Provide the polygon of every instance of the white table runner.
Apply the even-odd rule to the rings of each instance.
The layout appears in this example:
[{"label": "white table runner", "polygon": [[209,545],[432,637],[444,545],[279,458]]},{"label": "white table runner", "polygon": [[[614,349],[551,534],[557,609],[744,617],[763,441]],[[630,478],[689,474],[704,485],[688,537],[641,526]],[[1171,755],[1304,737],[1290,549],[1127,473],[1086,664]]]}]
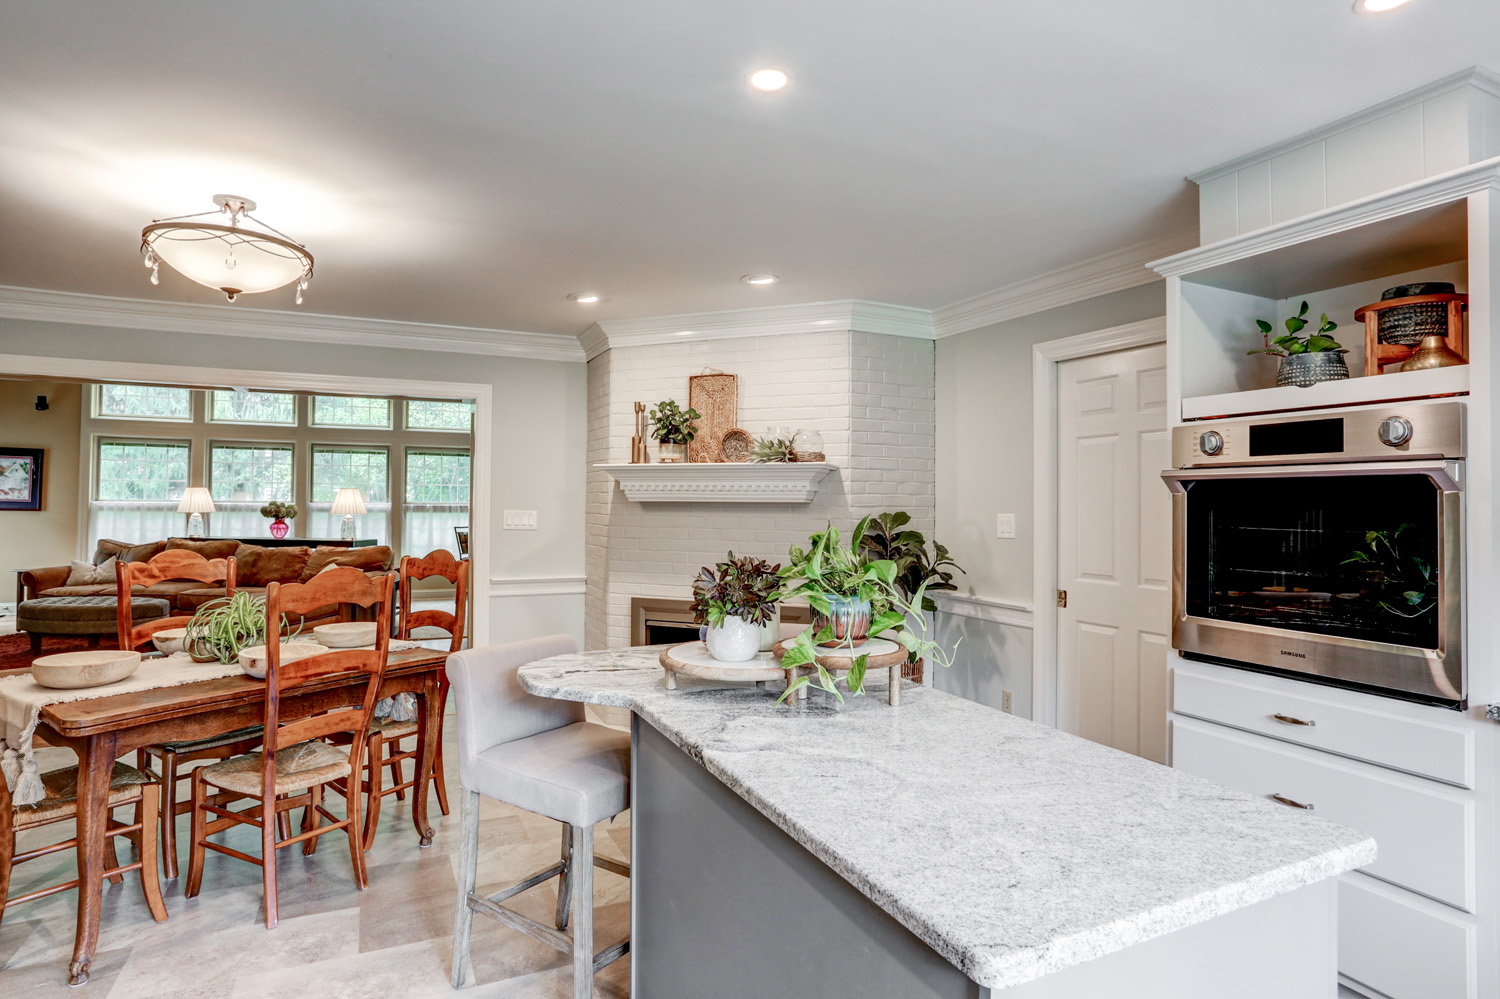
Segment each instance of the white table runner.
[{"label": "white table runner", "polygon": [[[197,663],[183,652],[164,657],[145,659],[132,675],[115,683],[80,689],[55,689],[39,685],[29,673],[0,678],[0,766],[15,805],[27,805],[43,799],[44,791],[35,761],[33,738],[42,706],[105,697],[240,675],[242,671],[239,664]],[[388,651],[401,651],[422,648],[420,642],[391,640]],[[384,713],[394,717],[405,708],[409,719],[415,709],[402,705],[393,705]]]}]

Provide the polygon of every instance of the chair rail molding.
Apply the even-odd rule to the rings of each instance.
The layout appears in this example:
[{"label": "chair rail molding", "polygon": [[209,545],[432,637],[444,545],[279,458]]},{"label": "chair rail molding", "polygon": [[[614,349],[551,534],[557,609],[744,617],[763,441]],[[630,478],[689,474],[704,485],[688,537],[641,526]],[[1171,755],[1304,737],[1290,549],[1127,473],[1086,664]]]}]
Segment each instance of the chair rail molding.
[{"label": "chair rail molding", "polygon": [[940,613],[971,618],[997,624],[1029,630],[1033,629],[1035,609],[1033,604],[949,591],[931,593]]},{"label": "chair rail molding", "polygon": [[490,578],[488,595],[492,598],[502,598],[544,596],[581,596],[585,594],[586,576],[572,576],[497,578]]},{"label": "chair rail molding", "polygon": [[0,285],[0,318],[195,334],[309,342],[558,361],[581,362],[586,358],[574,336],[404,322],[231,306],[134,299]]}]

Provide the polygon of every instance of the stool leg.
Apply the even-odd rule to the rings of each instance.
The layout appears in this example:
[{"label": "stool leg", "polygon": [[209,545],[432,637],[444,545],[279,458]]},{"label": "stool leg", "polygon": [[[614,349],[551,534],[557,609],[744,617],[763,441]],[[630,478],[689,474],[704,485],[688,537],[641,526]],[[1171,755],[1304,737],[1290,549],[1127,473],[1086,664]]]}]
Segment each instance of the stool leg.
[{"label": "stool leg", "polygon": [[473,985],[475,980],[470,960],[470,944],[473,912],[468,903],[469,896],[474,892],[477,880],[477,860],[480,802],[478,792],[460,789],[461,827],[459,873],[453,939],[450,983],[455,989]]},{"label": "stool leg", "polygon": [[157,838],[158,822],[161,806],[159,785],[153,783],[142,786],[142,816],[140,833],[140,881],[153,919],[159,923],[169,918],[161,892],[157,853]]},{"label": "stool leg", "polygon": [[36,655],[40,654],[42,650],[42,635],[37,632],[33,631],[28,633],[28,637],[31,654]]},{"label": "stool leg", "polygon": [[570,861],[573,882],[572,892],[574,999],[593,999],[593,879],[594,865],[593,826],[575,826],[571,828],[572,842]]},{"label": "stool leg", "polygon": [[555,925],[560,930],[566,930],[569,920],[569,913],[572,882],[573,864],[571,860],[571,843],[572,827],[567,824],[562,824],[561,858],[565,865],[559,880],[557,905],[555,917]]}]

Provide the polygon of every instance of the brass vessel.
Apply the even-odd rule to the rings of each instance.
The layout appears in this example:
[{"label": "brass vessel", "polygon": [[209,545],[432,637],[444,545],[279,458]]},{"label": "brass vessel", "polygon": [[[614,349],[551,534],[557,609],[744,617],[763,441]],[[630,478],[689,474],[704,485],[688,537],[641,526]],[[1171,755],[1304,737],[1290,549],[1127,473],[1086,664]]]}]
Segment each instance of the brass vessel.
[{"label": "brass vessel", "polygon": [[1430,335],[1422,338],[1416,350],[1398,369],[1402,372],[1433,369],[1443,367],[1467,364],[1466,358],[1449,348],[1445,337],[1440,335]]}]

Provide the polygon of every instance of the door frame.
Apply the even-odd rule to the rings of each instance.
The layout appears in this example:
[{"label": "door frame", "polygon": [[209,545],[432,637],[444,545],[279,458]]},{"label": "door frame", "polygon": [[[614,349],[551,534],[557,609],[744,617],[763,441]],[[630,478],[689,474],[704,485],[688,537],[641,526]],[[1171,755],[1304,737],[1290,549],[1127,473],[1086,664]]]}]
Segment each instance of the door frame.
[{"label": "door frame", "polygon": [[1058,366],[1061,362],[1166,342],[1166,320],[1164,316],[1032,345],[1033,441],[1033,598],[1035,606],[1032,657],[1032,719],[1055,728],[1058,720],[1057,607],[1058,527],[1056,509],[1058,498],[1058,419],[1059,413]]}]

